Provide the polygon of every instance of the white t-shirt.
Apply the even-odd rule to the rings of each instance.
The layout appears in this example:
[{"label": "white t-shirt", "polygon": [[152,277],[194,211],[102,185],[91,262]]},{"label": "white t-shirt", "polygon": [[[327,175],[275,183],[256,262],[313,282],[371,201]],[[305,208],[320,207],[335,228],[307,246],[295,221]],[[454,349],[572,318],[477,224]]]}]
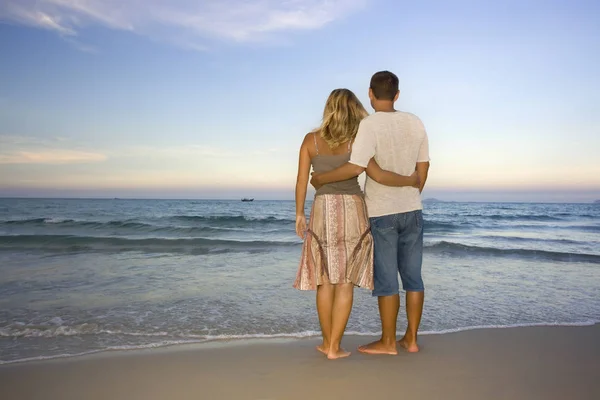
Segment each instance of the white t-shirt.
[{"label": "white t-shirt", "polygon": [[[418,117],[409,113],[397,111],[395,112],[376,112],[361,121],[356,138],[352,147],[350,163],[366,168],[371,158],[374,158],[382,169],[408,176],[413,173],[417,162],[429,162],[428,138],[424,126]],[[422,209],[421,197],[418,188],[408,187],[393,187],[381,185],[367,176],[365,187],[365,195],[369,216],[373,217],[408,212]]]}]

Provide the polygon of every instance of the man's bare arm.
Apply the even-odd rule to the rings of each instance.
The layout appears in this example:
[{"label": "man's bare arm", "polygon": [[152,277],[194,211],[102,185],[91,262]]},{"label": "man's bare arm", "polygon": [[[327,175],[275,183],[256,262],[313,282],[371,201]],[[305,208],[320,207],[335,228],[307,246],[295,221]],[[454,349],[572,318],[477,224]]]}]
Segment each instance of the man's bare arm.
[{"label": "man's bare arm", "polygon": [[416,171],[410,176],[403,176],[390,171],[382,170],[373,157],[369,163],[366,170],[368,176],[375,181],[383,185],[387,186],[402,187],[407,186],[420,187],[419,176]]},{"label": "man's bare arm", "polygon": [[430,165],[429,161],[425,162],[417,162],[416,167],[417,173],[419,177],[420,183],[419,189],[421,193],[422,192],[426,182]]}]

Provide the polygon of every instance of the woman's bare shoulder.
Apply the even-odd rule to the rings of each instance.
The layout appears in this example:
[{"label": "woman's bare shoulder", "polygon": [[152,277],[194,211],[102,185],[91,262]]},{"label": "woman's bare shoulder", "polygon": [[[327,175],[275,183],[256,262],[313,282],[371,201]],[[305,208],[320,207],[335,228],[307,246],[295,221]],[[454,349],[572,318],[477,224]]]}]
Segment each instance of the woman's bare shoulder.
[{"label": "woman's bare shoulder", "polygon": [[312,157],[314,153],[315,154],[316,154],[316,150],[315,141],[318,140],[318,133],[313,131],[306,134],[303,140],[302,144],[302,148],[308,150],[311,156]]},{"label": "woman's bare shoulder", "polygon": [[312,143],[314,144],[315,136],[315,132],[308,132],[304,137],[303,141],[303,145],[307,144]]}]

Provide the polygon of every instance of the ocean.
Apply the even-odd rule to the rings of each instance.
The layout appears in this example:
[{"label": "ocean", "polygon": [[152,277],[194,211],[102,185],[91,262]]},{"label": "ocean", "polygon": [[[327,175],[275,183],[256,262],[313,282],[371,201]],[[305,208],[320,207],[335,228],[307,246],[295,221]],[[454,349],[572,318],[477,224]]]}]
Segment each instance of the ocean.
[{"label": "ocean", "polygon": [[[178,344],[253,338],[300,338],[320,335],[313,292],[300,292],[292,288],[302,245],[294,232],[294,202],[285,201],[125,200],[38,199],[0,199],[0,364],[69,356],[111,350],[146,348]],[[538,325],[589,325],[600,322],[600,205],[586,204],[451,203],[425,203],[425,247],[423,274],[427,290],[421,334],[439,334],[483,327],[504,327]],[[376,300],[365,290],[356,288],[354,306],[346,333],[371,336],[380,332]],[[403,331],[406,323],[402,308],[398,331]]]}]

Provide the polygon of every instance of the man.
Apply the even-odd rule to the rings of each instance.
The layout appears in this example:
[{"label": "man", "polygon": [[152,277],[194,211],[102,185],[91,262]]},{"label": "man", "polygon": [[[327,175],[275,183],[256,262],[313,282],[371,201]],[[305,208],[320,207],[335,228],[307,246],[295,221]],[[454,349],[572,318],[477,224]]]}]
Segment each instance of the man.
[{"label": "man", "polygon": [[397,354],[396,337],[396,325],[400,302],[399,295],[398,271],[406,294],[406,308],[408,324],[405,334],[397,343],[409,352],[418,352],[417,333],[421,318],[424,299],[424,287],[421,275],[423,244],[423,226],[422,205],[420,193],[425,185],[429,168],[428,138],[424,127],[419,118],[412,114],[394,110],[394,104],[399,96],[397,76],[389,71],[381,71],[372,76],[368,97],[375,112],[361,122],[353,147],[350,161],[337,169],[323,174],[314,174],[311,182],[315,188],[327,183],[345,180],[358,175],[365,170],[373,156],[381,168],[402,175],[409,175],[416,169],[420,179],[420,188],[384,186],[366,177],[365,194],[374,242],[374,285],[373,296],[377,296],[382,327],[381,340],[359,347],[359,351],[369,354]]}]

